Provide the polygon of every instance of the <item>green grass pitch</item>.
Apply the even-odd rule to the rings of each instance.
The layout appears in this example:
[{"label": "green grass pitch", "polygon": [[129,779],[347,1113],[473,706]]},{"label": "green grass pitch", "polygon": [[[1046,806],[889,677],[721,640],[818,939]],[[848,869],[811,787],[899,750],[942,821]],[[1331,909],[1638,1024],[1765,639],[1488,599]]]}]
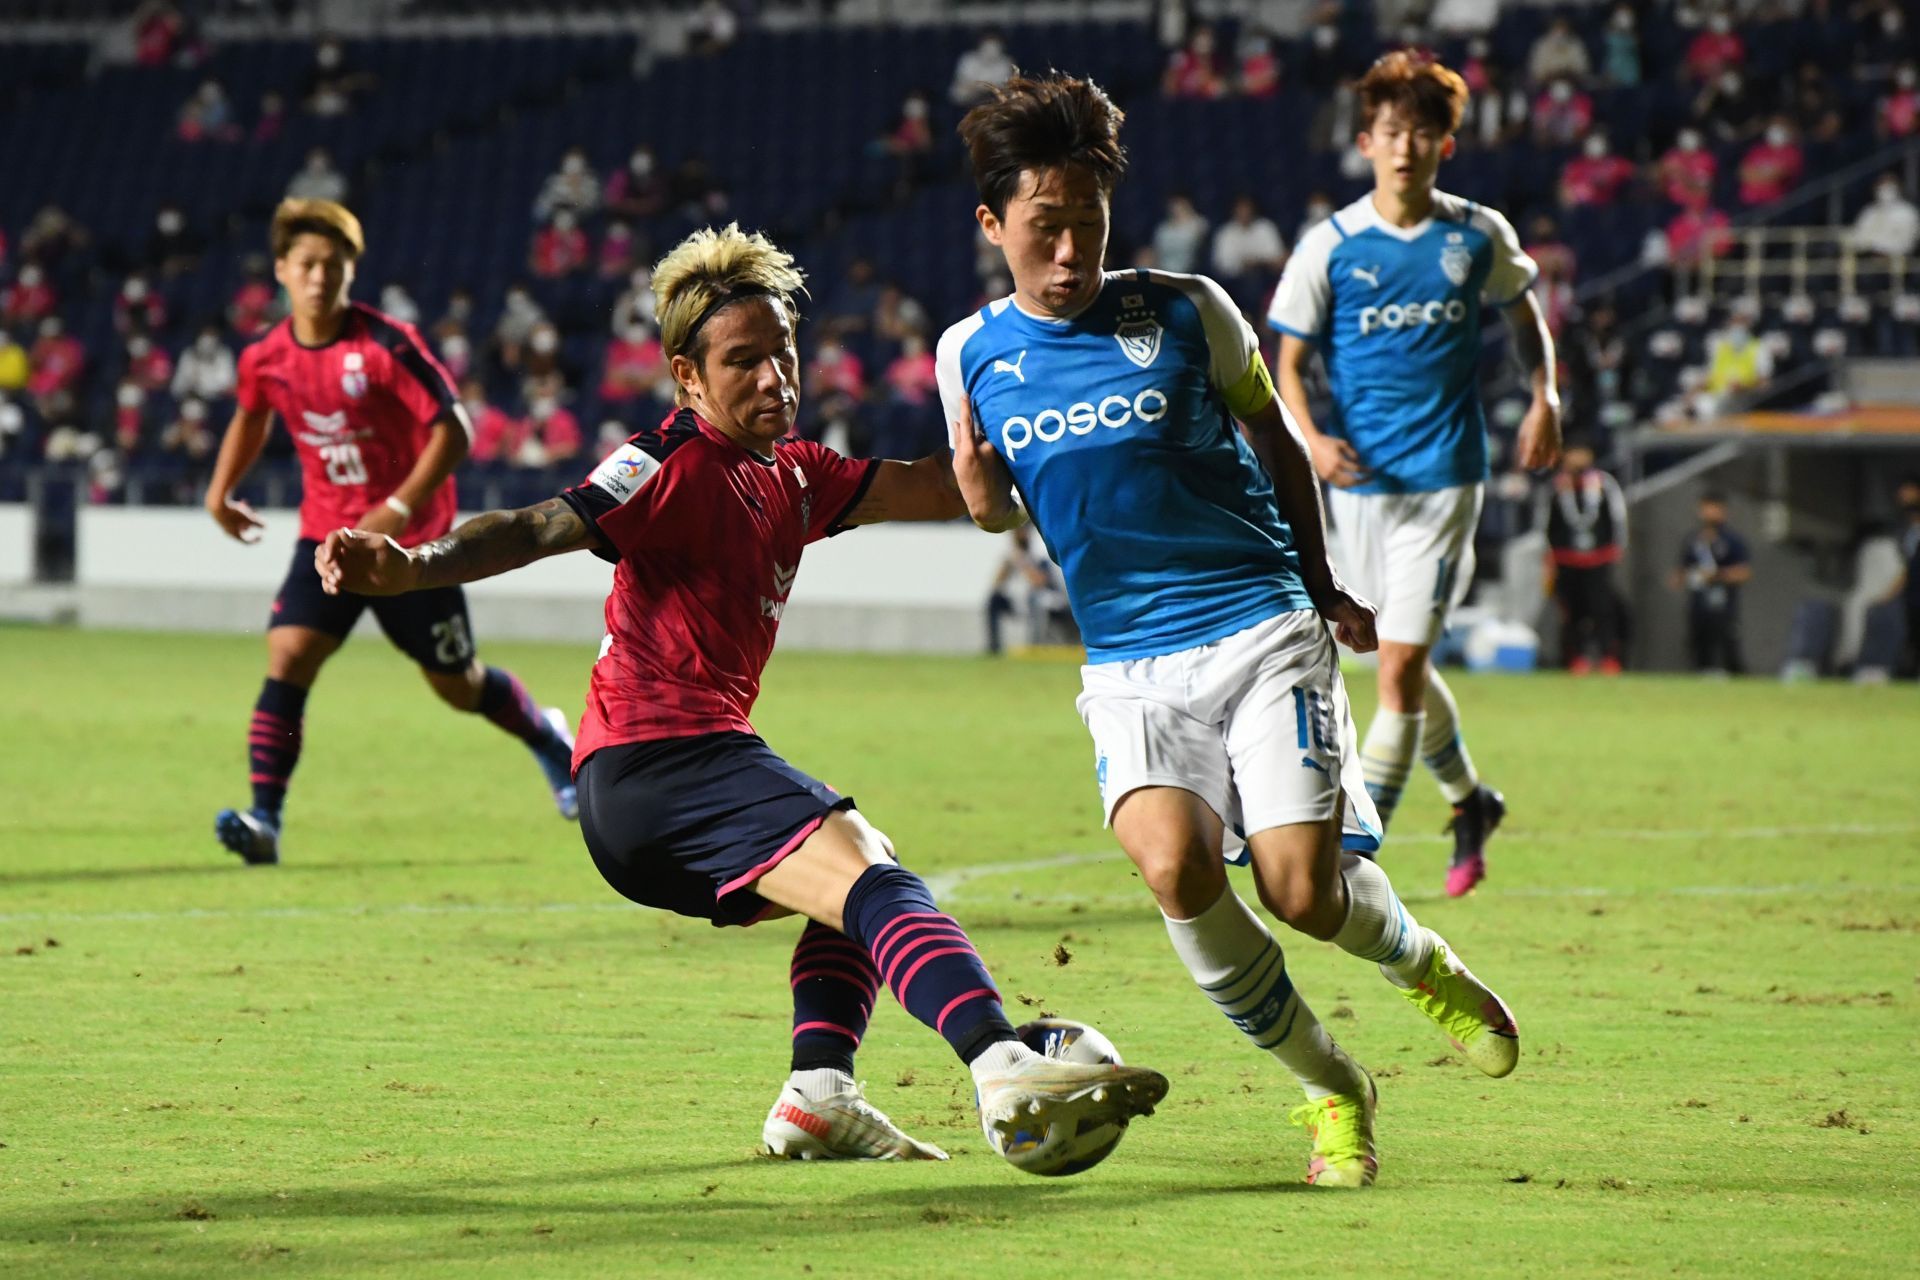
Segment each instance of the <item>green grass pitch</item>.
[{"label": "green grass pitch", "polygon": [[[1059,1182],[1021,1176],[986,1152],[962,1068],[884,994],[860,1066],[877,1105],[956,1155],[948,1165],[785,1165],[751,1155],[786,1062],[791,921],[730,933],[624,906],[602,883],[520,747],[479,721],[444,712],[398,655],[363,635],[324,674],[310,710],[282,867],[248,870],[215,847],[211,816],[244,796],[243,735],[262,660],[258,639],[119,635],[0,629],[0,1276],[447,1276],[1369,1275],[1912,1275],[1920,1240],[1920,699],[1913,690],[1662,680],[1458,679],[1472,753],[1514,807],[1484,890],[1460,904],[1441,899],[1443,806],[1417,778],[1383,860],[1418,917],[1441,930],[1514,1005],[1525,1037],[1521,1069],[1501,1083],[1471,1073],[1368,966],[1296,936],[1287,945],[1298,988],[1381,1084],[1381,1182],[1367,1195],[1302,1188],[1307,1140],[1283,1120],[1296,1091],[1195,993],[1172,957],[1153,906],[1101,828],[1070,664],[786,655],[775,660],[756,722],[776,750],[853,794],[972,931],[1015,1012],[1049,1010],[1089,1021],[1174,1081],[1171,1097],[1099,1170]],[[543,698],[576,712],[594,646],[486,646]]]}]

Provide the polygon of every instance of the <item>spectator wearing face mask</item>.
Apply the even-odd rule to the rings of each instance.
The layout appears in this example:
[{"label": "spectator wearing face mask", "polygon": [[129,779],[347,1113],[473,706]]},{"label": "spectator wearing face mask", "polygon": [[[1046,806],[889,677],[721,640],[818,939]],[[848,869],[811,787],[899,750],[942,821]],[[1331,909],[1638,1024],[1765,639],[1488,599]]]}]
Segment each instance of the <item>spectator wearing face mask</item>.
[{"label": "spectator wearing face mask", "polygon": [[1696,83],[1705,85],[1729,70],[1741,70],[1746,64],[1745,44],[1733,30],[1730,16],[1724,12],[1717,12],[1710,17],[1705,25],[1689,44],[1682,63],[1683,74]]},{"label": "spectator wearing face mask", "polygon": [[145,421],[148,390],[129,378],[121,380],[115,392],[114,435],[115,446],[122,452],[130,455],[140,452]]},{"label": "spectator wearing face mask", "polygon": [[1773,365],[1771,352],[1752,330],[1753,311],[1747,305],[1736,305],[1730,313],[1725,326],[1709,338],[1707,391],[1720,399],[1760,389],[1772,377]]},{"label": "spectator wearing face mask", "polygon": [[472,460],[483,463],[501,461],[517,441],[518,425],[512,416],[490,402],[486,394],[484,384],[477,378],[465,378],[460,383],[461,399],[474,426],[474,437],[470,455]]},{"label": "spectator wearing face mask", "polygon": [[590,215],[598,209],[602,192],[601,183],[589,164],[585,149],[574,145],[566,151],[558,169],[547,178],[535,203],[534,212],[536,220],[547,223],[563,210],[572,214],[576,219]]},{"label": "spectator wearing face mask", "polygon": [[180,401],[175,418],[163,427],[158,436],[157,444],[161,454],[186,462],[203,464],[209,460],[217,443],[208,422],[208,407],[196,398]]},{"label": "spectator wearing face mask", "polygon": [[899,355],[889,364],[884,377],[891,398],[895,403],[917,408],[930,404],[937,393],[936,363],[923,335],[914,332],[903,339]]},{"label": "spectator wearing face mask", "polygon": [[1546,32],[1536,40],[1529,52],[1527,67],[1529,79],[1536,84],[1545,84],[1560,78],[1583,80],[1591,73],[1591,61],[1588,51],[1566,17],[1556,17]]},{"label": "spectator wearing face mask", "polygon": [[1717,491],[1702,495],[1699,505],[1699,527],[1685,539],[1669,584],[1676,590],[1685,589],[1688,599],[1688,642],[1696,671],[1738,675],[1746,671],[1740,634],[1739,601],[1742,588],[1752,577],[1751,559],[1745,539],[1729,526],[1727,497]]},{"label": "spectator wearing face mask", "polygon": [[502,368],[510,373],[520,368],[527,344],[535,328],[547,322],[546,314],[524,285],[515,284],[507,290],[501,313],[496,323],[493,335],[493,346]]},{"label": "spectator wearing face mask", "polygon": [[1240,95],[1251,98],[1266,98],[1275,96],[1280,92],[1282,68],[1271,35],[1262,30],[1251,28],[1244,32],[1239,42],[1237,85]]},{"label": "spectator wearing face mask", "polygon": [[278,302],[278,294],[265,257],[250,254],[243,267],[243,280],[228,303],[227,321],[235,336],[249,339],[259,336],[273,323]]},{"label": "spectator wearing face mask", "polygon": [[1325,191],[1315,190],[1308,198],[1303,210],[1302,219],[1296,230],[1293,242],[1297,245],[1312,228],[1333,215],[1334,205],[1331,197]]},{"label": "spectator wearing face mask", "polygon": [[1180,273],[1191,273],[1199,269],[1210,230],[1209,222],[1196,210],[1190,196],[1183,192],[1178,192],[1169,197],[1166,215],[1155,230],[1151,244],[1160,269]]},{"label": "spectator wearing face mask", "polygon": [[660,342],[652,327],[641,321],[630,320],[606,347],[598,398],[608,404],[623,404],[642,398],[662,399],[661,392],[669,377],[668,365]]},{"label": "spectator wearing face mask", "polygon": [[1913,62],[1903,62],[1894,71],[1891,90],[1881,98],[1875,109],[1875,132],[1884,143],[1911,138],[1920,133],[1920,77]]},{"label": "spectator wearing face mask", "polygon": [[1718,166],[1715,157],[1705,148],[1703,136],[1697,128],[1688,127],[1680,130],[1675,145],[1662,155],[1656,166],[1656,173],[1662,192],[1666,199],[1684,209],[1702,207],[1710,201]]},{"label": "spectator wearing face mask", "polygon": [[166,351],[144,335],[136,334],[127,341],[124,378],[149,393],[166,389],[170,384],[173,372],[173,363]]},{"label": "spectator wearing face mask", "polygon": [[26,388],[41,416],[50,421],[63,420],[71,415],[75,392],[85,368],[86,351],[77,339],[66,333],[59,316],[47,316],[39,322],[38,335],[29,353],[30,373]]},{"label": "spectator wearing face mask", "polygon": [[1623,4],[1613,10],[1602,38],[1600,72],[1603,79],[1613,86],[1623,88],[1639,86],[1643,77],[1642,60],[1636,14],[1631,6]]},{"label": "spectator wearing face mask", "polygon": [[974,48],[963,53],[956,63],[950,90],[950,98],[957,106],[970,107],[981,99],[988,88],[1005,84],[1013,75],[1016,68],[1013,59],[1008,55],[1003,38],[997,32],[989,31],[983,34]]},{"label": "spectator wearing face mask", "polygon": [[8,328],[25,329],[38,324],[57,310],[58,299],[43,270],[37,264],[29,263],[22,267],[15,281],[0,291],[0,325]]},{"label": "spectator wearing face mask", "polygon": [[146,268],[159,275],[169,278],[185,273],[197,265],[204,248],[202,238],[187,226],[184,214],[177,206],[169,205],[161,208],[155,219],[155,230],[148,240],[145,257]]},{"label": "spectator wearing face mask", "polygon": [[1804,172],[1805,159],[1790,119],[1778,115],[1769,125],[1761,140],[1746,152],[1739,167],[1740,197],[1742,203],[1750,207],[1780,201],[1799,183]]},{"label": "spectator wearing face mask", "polygon": [[657,321],[657,302],[651,286],[651,273],[649,268],[643,265],[635,268],[629,276],[628,286],[616,301],[612,316],[612,325],[616,335],[627,321],[638,320],[654,326]]},{"label": "spectator wearing face mask", "polygon": [[659,170],[656,158],[651,148],[643,145],[634,149],[625,167],[617,170],[608,177],[604,193],[604,202],[610,213],[621,218],[639,220],[654,217],[666,207],[669,194],[669,185],[665,176]]},{"label": "spectator wearing face mask", "polygon": [[640,244],[628,222],[617,220],[608,225],[596,253],[596,274],[603,280],[616,280],[630,275],[640,254]]},{"label": "spectator wearing face mask", "polygon": [[181,355],[175,369],[171,385],[172,394],[176,400],[195,399],[206,401],[220,401],[233,394],[238,379],[234,354],[223,344],[217,326],[208,325],[203,327],[194,341]]},{"label": "spectator wearing face mask", "polygon": [[150,287],[144,275],[136,273],[126,279],[114,300],[113,319],[115,330],[123,336],[139,333],[156,333],[164,329],[168,316],[164,299]]},{"label": "spectator wearing face mask", "polygon": [[1210,26],[1202,25],[1194,29],[1185,47],[1172,54],[1162,79],[1162,94],[1169,99],[1211,99],[1223,96],[1226,90],[1226,81],[1220,72],[1214,31]]},{"label": "spectator wearing face mask", "polygon": [[566,462],[579,454],[585,441],[576,416],[553,394],[541,393],[532,397],[528,404],[528,414],[522,425],[521,435],[509,460],[522,467],[538,468]]},{"label": "spectator wearing face mask", "polygon": [[551,222],[536,233],[529,257],[529,269],[534,276],[544,279],[557,279],[586,269],[591,257],[591,247],[585,232],[580,228],[573,212],[563,207],[553,215]]},{"label": "spectator wearing face mask", "polygon": [[1544,147],[1563,147],[1572,145],[1584,137],[1593,122],[1593,106],[1591,97],[1566,78],[1555,78],[1535,100],[1531,111],[1534,137],[1537,144]]},{"label": "spectator wearing face mask", "polygon": [[558,328],[549,321],[543,321],[533,328],[529,335],[524,351],[521,371],[525,379],[531,382],[565,377],[566,371],[561,368],[561,341]]},{"label": "spectator wearing face mask", "polygon": [[1857,217],[1851,229],[1852,242],[1858,250],[1894,257],[1911,256],[1920,246],[1920,210],[1904,196],[1898,174],[1888,172],[1876,182],[1873,200]]},{"label": "spectator wearing face mask", "polygon": [[346,178],[335,169],[330,152],[325,147],[314,147],[308,151],[303,166],[289,182],[285,194],[289,199],[312,199],[342,202],[346,199],[348,188]]},{"label": "spectator wearing face mask", "polygon": [[1723,143],[1746,143],[1756,136],[1765,125],[1759,101],[1748,85],[1745,76],[1737,69],[1726,69],[1696,98],[1694,115],[1704,126],[1708,133]]},{"label": "spectator wearing face mask", "polygon": [[1582,146],[1582,153],[1569,161],[1562,173],[1559,188],[1559,199],[1563,208],[1611,206],[1620,199],[1634,175],[1635,169],[1631,162],[1613,153],[1608,136],[1603,130],[1588,134]]}]

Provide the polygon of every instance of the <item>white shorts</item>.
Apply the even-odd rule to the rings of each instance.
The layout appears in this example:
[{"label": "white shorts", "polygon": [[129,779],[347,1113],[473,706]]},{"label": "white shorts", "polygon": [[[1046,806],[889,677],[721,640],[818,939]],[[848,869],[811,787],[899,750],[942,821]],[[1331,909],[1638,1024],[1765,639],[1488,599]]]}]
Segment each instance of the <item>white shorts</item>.
[{"label": "white shorts", "polygon": [[1357,494],[1334,487],[1328,491],[1334,565],[1346,584],[1376,607],[1378,638],[1416,646],[1433,646],[1444,632],[1448,614],[1464,600],[1475,570],[1474,539],[1483,500],[1483,485],[1476,484],[1414,494]]},{"label": "white shorts", "polygon": [[1212,806],[1228,829],[1227,856],[1243,863],[1245,835],[1281,825],[1321,822],[1342,813],[1344,847],[1369,854],[1379,846],[1381,825],[1361,775],[1357,739],[1329,628],[1313,611],[1286,612],[1221,640],[1167,655],[1082,666],[1083,691],[1076,704],[1094,740],[1097,771],[1106,823],[1122,797],[1141,786],[1172,786],[1192,791]]}]

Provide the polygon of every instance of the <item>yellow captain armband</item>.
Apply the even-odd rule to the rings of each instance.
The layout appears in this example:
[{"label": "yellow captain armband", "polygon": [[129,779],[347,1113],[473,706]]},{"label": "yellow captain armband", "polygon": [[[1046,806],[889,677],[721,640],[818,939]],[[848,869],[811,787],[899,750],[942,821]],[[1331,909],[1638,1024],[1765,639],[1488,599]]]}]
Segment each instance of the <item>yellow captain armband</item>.
[{"label": "yellow captain armband", "polygon": [[1236,419],[1243,420],[1263,409],[1275,399],[1277,393],[1269,371],[1259,351],[1255,349],[1250,355],[1247,368],[1231,386],[1224,388],[1223,395],[1227,407]]}]

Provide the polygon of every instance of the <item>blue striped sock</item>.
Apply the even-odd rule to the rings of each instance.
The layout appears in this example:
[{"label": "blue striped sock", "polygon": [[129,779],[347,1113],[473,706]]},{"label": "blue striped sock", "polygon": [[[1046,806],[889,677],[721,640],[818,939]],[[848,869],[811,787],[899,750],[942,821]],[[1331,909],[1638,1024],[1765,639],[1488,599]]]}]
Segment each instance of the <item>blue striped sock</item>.
[{"label": "blue striped sock", "polygon": [[1333,1041],[1294,988],[1286,969],[1282,948],[1266,927],[1229,888],[1212,907],[1189,921],[1165,917],[1172,945],[1205,995],[1257,1047],[1272,1054],[1298,1078],[1311,1099],[1358,1090],[1361,1072]]}]

